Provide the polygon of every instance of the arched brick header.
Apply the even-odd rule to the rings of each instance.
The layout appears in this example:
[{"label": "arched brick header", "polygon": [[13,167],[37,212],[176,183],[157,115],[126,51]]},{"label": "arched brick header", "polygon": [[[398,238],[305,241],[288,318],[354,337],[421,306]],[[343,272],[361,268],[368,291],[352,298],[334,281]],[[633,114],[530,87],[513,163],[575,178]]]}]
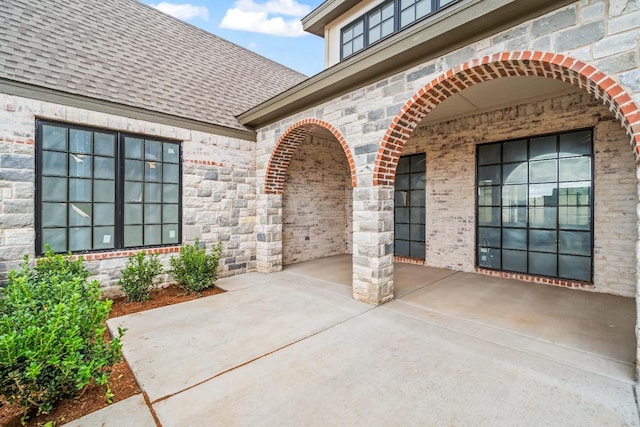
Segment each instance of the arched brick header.
[{"label": "arched brick header", "polygon": [[335,137],[342,147],[347,159],[350,169],[352,186],[356,187],[356,173],[355,164],[349,148],[345,140],[338,130],[328,123],[318,119],[312,118],[308,118],[300,121],[290,126],[283,134],[277,142],[271,154],[266,172],[264,190],[266,194],[283,194],[286,173],[289,163],[296,149],[301,142],[305,140],[307,136],[315,131],[323,130],[327,130]]},{"label": "arched brick header", "polygon": [[537,76],[556,79],[582,88],[608,106],[625,128],[635,155],[636,163],[640,165],[640,111],[632,99],[618,83],[594,67],[583,62],[564,55],[537,51],[526,51],[522,52],[507,52],[479,58],[453,68],[433,80],[415,94],[402,108],[393,120],[382,140],[375,163],[373,185],[393,185],[398,160],[407,141],[420,121],[439,104],[452,95],[473,85],[497,78],[512,76]]}]

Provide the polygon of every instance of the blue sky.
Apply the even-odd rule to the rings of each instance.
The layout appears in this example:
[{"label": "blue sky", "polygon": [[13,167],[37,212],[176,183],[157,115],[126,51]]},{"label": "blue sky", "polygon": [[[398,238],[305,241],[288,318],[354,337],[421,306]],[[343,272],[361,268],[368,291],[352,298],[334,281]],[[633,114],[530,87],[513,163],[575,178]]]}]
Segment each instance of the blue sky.
[{"label": "blue sky", "polygon": [[321,4],[323,0],[173,0],[169,1],[153,0],[142,0],[143,2],[180,19],[226,39],[309,76],[320,72],[324,66],[324,40],[317,36],[305,33],[299,20]]}]

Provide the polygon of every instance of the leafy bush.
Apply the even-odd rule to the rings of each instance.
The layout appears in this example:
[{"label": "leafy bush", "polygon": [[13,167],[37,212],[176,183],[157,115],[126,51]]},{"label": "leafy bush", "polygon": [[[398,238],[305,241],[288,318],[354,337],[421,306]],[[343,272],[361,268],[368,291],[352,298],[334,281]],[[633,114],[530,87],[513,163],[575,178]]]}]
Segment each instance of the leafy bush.
[{"label": "leafy bush", "polygon": [[129,257],[121,278],[119,279],[118,283],[126,294],[128,301],[142,302],[149,299],[151,290],[156,286],[155,280],[158,275],[162,273],[163,269],[161,262],[157,259],[157,254],[150,255],[148,260],[144,252],[140,252]]},{"label": "leafy bush", "polygon": [[122,330],[107,344],[104,339],[106,328],[105,322],[111,307],[111,301],[100,301],[101,292],[97,281],[88,282],[89,271],[84,267],[82,258],[74,261],[68,256],[56,255],[48,248],[46,255],[31,266],[27,255],[19,270],[10,272],[7,287],[1,290],[0,299],[0,393],[11,403],[20,403],[26,412],[48,413],[61,399],[73,396],[92,381],[105,386],[107,399],[112,397],[108,384],[110,367],[120,359]]},{"label": "leafy bush", "polygon": [[171,269],[169,273],[176,281],[177,285],[188,294],[192,292],[200,293],[199,292],[214,285],[217,278],[217,272],[221,251],[221,247],[220,243],[213,248],[210,254],[206,254],[206,248],[200,245],[199,238],[192,244],[186,244],[181,247],[179,256],[170,258]]}]

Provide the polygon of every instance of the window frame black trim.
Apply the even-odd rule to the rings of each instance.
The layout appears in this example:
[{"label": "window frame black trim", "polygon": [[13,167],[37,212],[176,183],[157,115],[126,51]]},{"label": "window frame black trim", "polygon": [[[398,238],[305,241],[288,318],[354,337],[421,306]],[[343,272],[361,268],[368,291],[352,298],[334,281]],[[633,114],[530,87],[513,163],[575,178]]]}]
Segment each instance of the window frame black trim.
[{"label": "window frame black trim", "polygon": [[[115,188],[114,202],[115,206],[114,229],[114,248],[92,249],[64,252],[79,255],[83,254],[104,253],[178,246],[182,244],[183,194],[183,141],[169,138],[152,136],[147,134],[122,131],[104,127],[84,125],[68,122],[36,118],[34,153],[35,160],[34,193],[34,215],[35,233],[34,246],[36,257],[45,254],[42,238],[43,227],[42,208],[43,199],[42,194],[43,164],[42,147],[43,143],[42,139],[43,135],[42,126],[46,125],[59,126],[72,129],[110,134],[115,135],[114,159],[116,163],[114,172]],[[141,138],[145,140],[152,140],[177,144],[179,148],[178,159],[178,241],[174,243],[124,247],[124,151],[123,146],[125,137]],[[71,226],[67,223],[67,238]]]},{"label": "window frame black trim", "polygon": [[[383,7],[388,1],[384,1],[355,18],[340,28],[340,62],[341,62],[365,50],[371,46],[373,46],[402,31],[413,26],[422,21],[442,11],[456,3],[462,0],[455,0],[443,6],[440,6],[440,0],[430,0],[432,12],[402,27],[400,24],[401,0],[390,0],[393,2],[394,14],[393,20],[394,22],[394,30],[389,34],[371,43],[369,41],[369,14]],[[353,52],[345,56],[343,51],[344,39],[344,29],[351,26],[362,19],[363,22],[363,48]]]},{"label": "window frame black trim", "polygon": [[[475,218],[474,231],[475,235],[474,258],[474,266],[479,269],[491,271],[503,272],[520,275],[535,277],[539,277],[571,282],[576,282],[592,284],[594,277],[594,267],[595,219],[596,215],[595,204],[595,189],[596,185],[595,166],[596,159],[595,142],[595,128],[591,127],[583,127],[562,131],[531,135],[503,140],[485,142],[475,145],[475,151],[474,158],[475,162],[474,209]],[[479,260],[480,235],[479,230],[479,199],[478,160],[479,152],[478,147],[486,145],[497,144],[501,144],[512,141],[527,140],[551,136],[555,136],[559,138],[560,135],[573,133],[589,131],[591,135],[591,185],[589,194],[591,206],[591,216],[589,228],[591,241],[590,254],[591,264],[589,280],[582,280],[556,276],[552,276],[534,273],[513,271],[502,268],[502,259],[500,265],[500,269],[492,268],[480,265]],[[559,232],[559,214],[556,217],[556,232]],[[527,219],[527,243],[530,228]],[[500,250],[502,250],[502,231],[500,234]],[[527,214],[528,216],[530,207],[527,201]],[[556,250],[556,260],[561,254]],[[500,225],[500,230],[503,230],[504,226]],[[501,166],[504,164],[501,157]],[[527,254],[531,251],[527,248]]]}]

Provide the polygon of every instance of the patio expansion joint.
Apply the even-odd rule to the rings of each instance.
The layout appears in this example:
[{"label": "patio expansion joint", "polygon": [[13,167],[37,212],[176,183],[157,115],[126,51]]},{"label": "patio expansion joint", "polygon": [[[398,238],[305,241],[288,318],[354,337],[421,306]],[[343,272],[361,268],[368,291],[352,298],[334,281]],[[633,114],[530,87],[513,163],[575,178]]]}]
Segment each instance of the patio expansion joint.
[{"label": "patio expansion joint", "polygon": [[432,282],[424,284],[424,285],[417,288],[407,293],[402,295],[399,295],[393,299],[397,301],[414,293],[421,290],[434,285],[451,277],[461,273],[463,273],[459,271],[451,271],[450,273]]},{"label": "patio expansion joint", "polygon": [[[631,385],[638,384],[633,378],[622,378],[618,376],[609,375],[597,370],[591,370],[545,354],[542,352],[533,351],[506,344],[497,340],[484,337],[479,334],[467,332],[459,328],[447,325],[437,321],[430,321],[422,317],[416,316],[395,310],[384,306],[380,306],[381,309],[425,323],[471,337],[486,342],[536,357],[551,361],[605,377],[611,379],[627,383]],[[396,300],[397,303],[406,305],[420,310],[426,313],[434,313],[445,318],[450,318],[458,321],[471,323],[480,326],[485,329],[498,331],[504,334],[508,334],[513,335],[525,340],[533,341],[557,347],[561,349],[591,357],[599,358],[618,365],[623,365],[633,370],[635,364],[615,359],[607,356],[560,344],[547,340],[542,339],[481,322],[445,313],[431,309],[427,309],[419,305],[404,301]]]},{"label": "patio expansion joint", "polygon": [[187,391],[199,386],[209,381],[241,368],[254,362],[269,356],[319,334],[332,329],[343,324],[359,317],[379,307],[370,307],[370,308],[324,328],[315,331],[311,333],[263,354],[253,358],[240,364],[227,369],[212,376],[173,393],[163,396],[151,402],[146,402],[150,408],[155,404],[163,401]]}]

